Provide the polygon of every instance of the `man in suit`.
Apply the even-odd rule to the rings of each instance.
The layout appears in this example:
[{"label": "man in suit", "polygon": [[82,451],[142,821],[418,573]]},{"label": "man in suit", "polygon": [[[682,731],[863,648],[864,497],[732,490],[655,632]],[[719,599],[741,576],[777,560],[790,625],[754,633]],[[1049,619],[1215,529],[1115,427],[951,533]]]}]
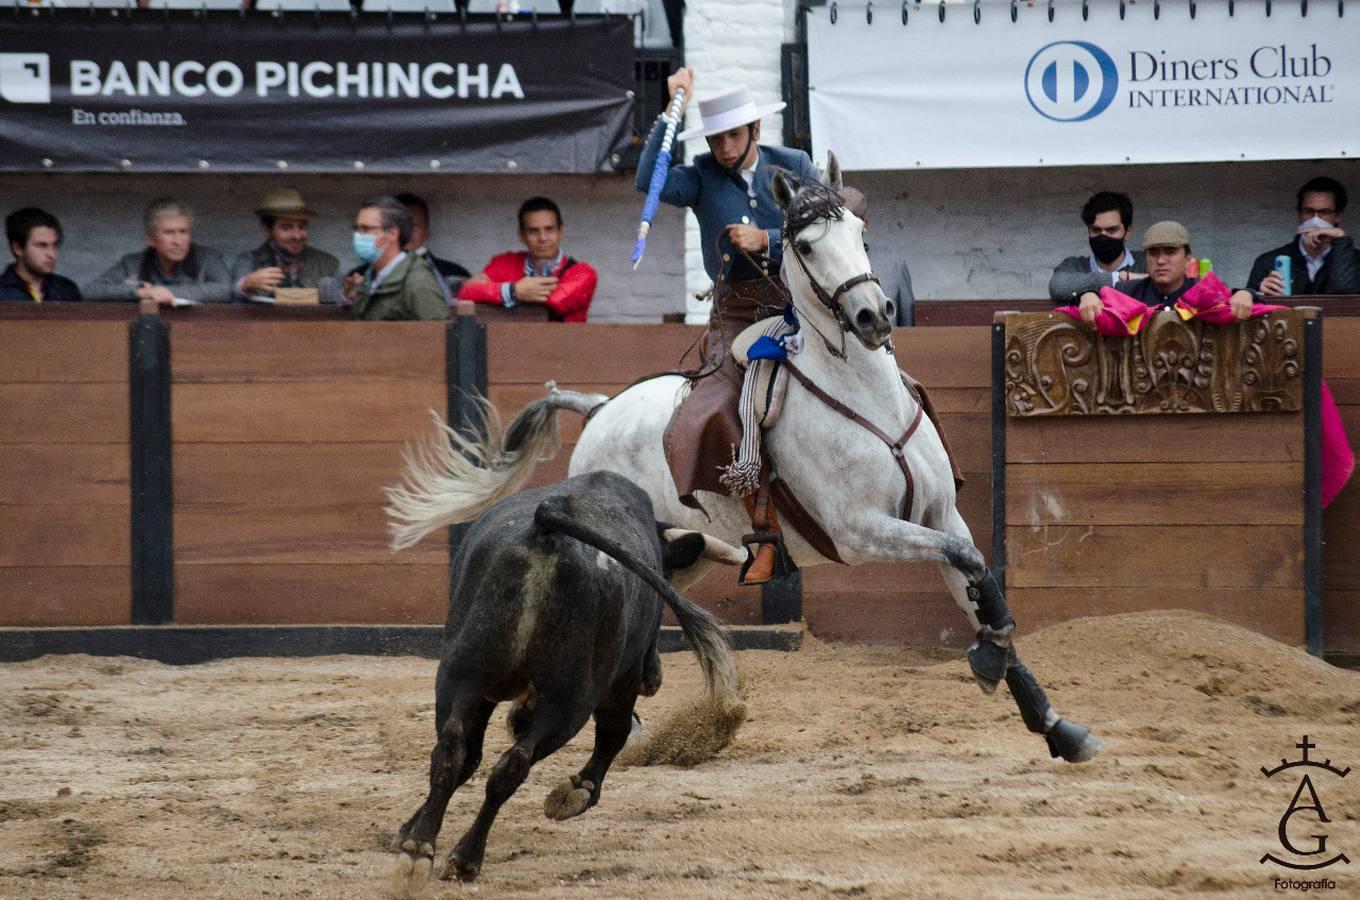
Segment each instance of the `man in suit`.
[{"label": "man in suit", "polygon": [[454,304],[458,290],[471,273],[458,263],[437,256],[426,247],[430,234],[430,212],[427,202],[416,194],[406,192],[395,195],[396,199],[408,208],[412,216],[412,226],[411,237],[405,249],[424,259],[432,268],[450,305]]},{"label": "man in suit", "polygon": [[[873,272],[878,276],[881,289],[895,304],[895,325],[899,327],[913,326],[916,301],[911,276],[907,262],[901,257],[900,244],[894,244],[886,238],[880,240],[874,239],[867,249]],[[861,190],[852,186],[846,185],[839,191],[848,210],[862,221],[867,243],[870,230],[867,198]]]},{"label": "man in suit", "polygon": [[1297,193],[1296,211],[1299,224],[1296,238],[1286,244],[1261,254],[1252,267],[1246,286],[1269,298],[1285,295],[1285,283],[1274,269],[1276,256],[1291,257],[1291,295],[1334,294],[1360,294],[1360,259],[1352,238],[1347,236],[1341,226],[1341,220],[1348,198],[1346,188],[1333,178],[1317,177],[1304,184]]},{"label": "man in suit", "polygon": [[[737,406],[744,378],[730,351],[737,334],[759,319],[780,314],[788,300],[787,290],[779,283],[783,215],[770,189],[776,167],[801,180],[820,178],[810,158],[802,151],[760,144],[762,118],[783,109],[783,102],[757,106],[746,85],[735,85],[699,102],[702,124],[679,134],[680,141],[704,136],[710,152],[697,156],[691,164],[671,167],[660,195],[664,203],[693,209],[699,224],[705,270],[714,283],[713,305],[708,329],[701,344],[701,367],[693,373],[695,387],[682,402],[665,434],[665,451],[682,503],[699,509],[695,491],[731,494],[720,478],[720,467],[732,461],[744,434]],[[779,534],[779,528],[769,497],[768,473],[763,473],[756,493],[744,496],[755,533]],[[637,189],[647,194],[665,130],[665,121],[659,116],[637,165]],[[762,542],[742,579],[748,585],[772,579],[777,555],[774,542]],[[683,67],[667,79],[671,98],[683,88],[685,106],[694,95],[694,71]]]}]

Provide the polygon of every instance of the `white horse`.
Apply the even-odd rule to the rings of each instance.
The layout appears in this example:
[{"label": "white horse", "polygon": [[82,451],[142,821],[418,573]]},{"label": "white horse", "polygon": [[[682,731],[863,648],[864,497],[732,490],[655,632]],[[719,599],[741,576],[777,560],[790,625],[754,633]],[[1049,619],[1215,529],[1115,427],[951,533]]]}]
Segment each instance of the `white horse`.
[{"label": "white horse", "polygon": [[[967,652],[976,681],[989,694],[1004,677],[1030,730],[1045,736],[1052,754],[1077,763],[1094,757],[1102,743],[1084,727],[1057,717],[1032,674],[1018,660],[1012,642],[1014,626],[1003,597],[956,506],[952,467],[933,423],[921,415],[918,399],[905,387],[888,344],[893,320],[892,304],[870,273],[861,221],[840,204],[840,170],[831,157],[827,184],[796,187],[780,173],[772,183],[776,200],[785,211],[784,272],[805,337],[803,350],[790,358],[803,378],[790,378],[781,414],[763,438],[775,471],[833,542],[845,564],[936,560],[954,598],[978,636]],[[608,469],[627,476],[649,493],[657,518],[737,544],[750,524],[741,499],[702,493],[703,512],[682,505],[663,452],[663,431],[686,391],[686,378],[669,374],[638,383],[612,398],[554,390],[519,413],[503,437],[493,432],[483,441],[469,440],[446,428],[438,452],[408,461],[405,486],[390,492],[394,547],[409,546],[428,532],[475,516],[525,483],[537,461],[556,452],[556,410],[591,413],[570,461],[569,474]],[[786,549],[800,567],[829,562],[792,528],[785,528]],[[717,564],[701,562],[675,577],[681,590]],[[828,403],[836,400],[891,439],[885,440]],[[909,490],[899,452],[915,483],[908,510],[904,508]],[[915,423],[917,427],[900,451],[889,447]]]}]

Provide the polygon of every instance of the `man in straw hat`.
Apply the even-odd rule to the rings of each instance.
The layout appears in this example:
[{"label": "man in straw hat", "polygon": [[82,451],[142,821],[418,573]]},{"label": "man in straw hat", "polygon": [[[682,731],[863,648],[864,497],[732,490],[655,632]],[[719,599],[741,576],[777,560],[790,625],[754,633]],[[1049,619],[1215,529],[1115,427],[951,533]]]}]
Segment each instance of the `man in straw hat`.
[{"label": "man in straw hat", "polygon": [[[701,345],[701,367],[686,374],[695,379],[693,390],[683,401],[665,434],[665,451],[681,500],[689,507],[700,508],[695,491],[735,495],[739,490],[721,481],[720,474],[735,461],[735,450],[743,441],[738,406],[743,377],[730,352],[737,334],[759,319],[780,315],[789,298],[778,277],[782,253],[782,215],[770,188],[774,171],[782,168],[801,181],[820,177],[811,160],[803,151],[759,144],[762,118],[784,109],[784,102],[757,106],[746,85],[733,85],[699,102],[701,124],[678,135],[682,141],[704,136],[711,151],[697,156],[691,164],[671,167],[660,198],[673,206],[693,208],[699,224],[705,270],[715,284],[709,326]],[[742,580],[748,585],[770,580],[775,573],[779,527],[769,500],[768,473],[762,473],[759,489],[745,497],[755,533],[764,536]],[[659,117],[638,164],[637,188],[646,194],[666,127]],[[685,106],[693,96],[694,70],[681,68],[667,80],[671,98],[683,88]]]},{"label": "man in straw hat", "polygon": [[336,257],[307,245],[310,221],[317,214],[309,209],[298,191],[293,188],[276,188],[266,192],[255,211],[266,241],[254,250],[240,253],[233,262],[231,275],[235,296],[239,299],[255,296],[272,296],[277,288],[318,288],[322,278],[335,279],[340,261]]}]

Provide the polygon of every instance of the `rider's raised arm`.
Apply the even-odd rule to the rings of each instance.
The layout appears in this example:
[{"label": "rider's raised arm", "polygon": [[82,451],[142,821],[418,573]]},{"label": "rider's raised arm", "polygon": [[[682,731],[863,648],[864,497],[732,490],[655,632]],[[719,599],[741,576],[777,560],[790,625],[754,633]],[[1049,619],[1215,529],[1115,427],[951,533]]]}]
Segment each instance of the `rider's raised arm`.
[{"label": "rider's raised arm", "polygon": [[[700,192],[700,181],[697,173],[690,165],[672,165],[668,172],[666,182],[661,194],[662,201],[678,207],[692,207],[698,203]],[[636,178],[636,185],[639,192],[648,193],[660,146],[664,138],[666,123],[663,117],[658,117],[639,160]]]}]

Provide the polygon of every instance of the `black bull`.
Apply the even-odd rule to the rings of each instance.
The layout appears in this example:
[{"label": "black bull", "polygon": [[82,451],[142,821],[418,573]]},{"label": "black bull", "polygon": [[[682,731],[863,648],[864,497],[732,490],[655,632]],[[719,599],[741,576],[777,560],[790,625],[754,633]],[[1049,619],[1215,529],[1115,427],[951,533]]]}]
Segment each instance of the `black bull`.
[{"label": "black bull", "polygon": [[499,808],[525,780],[532,765],[562,747],[595,715],[594,751],[583,769],[550,793],[544,813],[557,820],[578,815],[598,802],[604,774],[629,737],[636,698],[659,690],[661,674],[657,645],[664,601],[697,651],[710,692],[720,701],[735,702],[735,671],[728,640],[713,617],[678,594],[665,579],[703,556],[739,563],[741,552],[696,532],[671,529],[655,521],[651,502],[639,487],[616,473],[596,472],[511,496],[495,505],[468,528],[453,562],[453,586],[436,683],[436,744],[431,755],[429,796],[398,834],[398,845],[411,865],[431,860],[449,798],[478,768],[486,726],[497,702],[515,700],[508,718],[514,744],[500,757],[487,780],[485,800],[472,826],[451,851],[441,875],[473,880],[482,866],[487,836]]}]

